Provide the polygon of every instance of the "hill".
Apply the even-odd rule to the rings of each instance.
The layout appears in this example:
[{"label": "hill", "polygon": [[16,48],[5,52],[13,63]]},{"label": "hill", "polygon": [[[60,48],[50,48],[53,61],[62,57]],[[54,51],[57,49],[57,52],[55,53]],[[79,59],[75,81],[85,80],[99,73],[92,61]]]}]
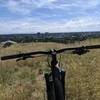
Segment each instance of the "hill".
[{"label": "hill", "polygon": [[[0,61],[0,100],[44,100],[46,94],[45,91],[46,90],[45,85],[45,81],[43,75],[44,73],[49,71],[49,66],[48,62],[50,62],[50,58],[46,56],[39,56],[39,57],[31,59],[26,59],[28,60],[16,62],[15,60],[4,61]],[[81,56],[71,54],[66,52],[61,54],[62,55],[58,55],[58,58],[62,67],[62,68],[66,70],[66,100],[100,100],[100,55],[100,50],[90,50],[92,51],[88,53]],[[53,48],[57,49],[67,47],[79,46],[80,45],[100,44],[100,39],[91,39],[89,40],[84,41],[80,42],[77,42],[73,44],[65,44],[49,42],[50,43],[41,43],[43,42],[37,43],[22,43],[13,45],[9,47],[5,48],[0,47],[0,56],[2,56],[10,54],[14,54],[24,52],[34,51],[41,50],[49,50]]]},{"label": "hill", "polygon": [[9,40],[15,41],[20,43],[35,42],[53,42],[68,43],[73,43],[77,41],[82,41],[87,39],[100,38],[100,33],[99,31],[97,32],[70,32],[56,33],[51,33],[45,32],[47,33],[40,33],[40,32],[32,34],[33,33],[29,34],[28,33],[24,34],[4,34],[0,35],[0,42],[3,42]]}]

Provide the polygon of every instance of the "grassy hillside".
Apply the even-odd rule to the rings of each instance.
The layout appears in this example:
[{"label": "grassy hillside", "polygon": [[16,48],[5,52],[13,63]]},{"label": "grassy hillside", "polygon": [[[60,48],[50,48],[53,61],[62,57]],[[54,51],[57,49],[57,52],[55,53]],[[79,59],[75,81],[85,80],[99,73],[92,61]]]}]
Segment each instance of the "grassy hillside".
[{"label": "grassy hillside", "polygon": [[[49,66],[48,62],[50,62],[50,61],[49,57],[45,56],[41,56],[36,58],[35,58],[17,62],[14,60],[4,61],[0,61],[0,100],[45,100],[46,96],[45,89],[46,91],[45,85],[45,81],[43,76],[44,72],[50,71],[49,70]],[[58,55],[58,58],[62,67],[62,68],[66,70],[66,100],[100,100],[100,50],[92,50],[92,51],[88,53],[81,56],[65,53]],[[17,53],[33,51],[42,50],[49,50],[53,48],[57,49],[66,47],[70,47],[82,45],[96,44],[100,44],[100,39],[93,39],[95,40],[90,40],[84,41],[80,43],[71,44],[67,44],[47,43],[33,43],[27,44],[29,43],[23,44],[17,44],[7,48],[4,48],[0,47],[0,56],[11,54],[15,54]]]}]

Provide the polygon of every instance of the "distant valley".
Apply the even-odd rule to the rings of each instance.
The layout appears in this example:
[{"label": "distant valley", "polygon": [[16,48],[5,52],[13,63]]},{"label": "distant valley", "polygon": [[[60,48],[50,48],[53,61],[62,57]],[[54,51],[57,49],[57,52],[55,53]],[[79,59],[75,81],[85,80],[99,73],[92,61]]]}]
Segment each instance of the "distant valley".
[{"label": "distant valley", "polygon": [[60,42],[67,43],[72,42],[72,43],[76,41],[80,41],[93,38],[100,38],[100,32],[71,32],[67,33],[69,32],[57,33],[48,33],[50,32],[43,33],[38,32],[38,33],[31,34],[33,33],[31,33],[27,34],[29,33],[23,34],[5,34],[7,35],[4,34],[0,35],[0,42],[6,41],[9,40],[15,41],[19,43],[20,43],[23,42],[21,43],[32,42]]}]

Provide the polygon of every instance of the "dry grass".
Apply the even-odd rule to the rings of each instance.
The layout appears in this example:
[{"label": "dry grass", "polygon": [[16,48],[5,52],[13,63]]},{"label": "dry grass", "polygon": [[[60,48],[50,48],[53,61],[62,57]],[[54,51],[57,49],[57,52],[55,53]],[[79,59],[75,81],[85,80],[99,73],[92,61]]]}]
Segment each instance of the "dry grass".
[{"label": "dry grass", "polygon": [[[47,61],[48,57],[41,56],[41,57],[34,58],[32,59],[28,59],[24,61],[17,62],[14,60],[5,61],[1,62],[0,60],[0,100],[44,100],[45,96],[45,81],[43,77],[43,73],[49,69]],[[61,54],[63,55],[58,55],[58,59],[61,61],[61,65],[66,71],[66,100],[100,100],[100,55],[100,50],[92,50],[92,51],[82,56],[74,55],[66,53]],[[37,43],[17,44],[7,48],[4,48],[0,47],[0,56],[11,54],[16,54],[16,53],[33,51],[40,50],[49,50],[53,48],[57,49],[65,47],[69,47],[83,45],[96,44],[100,44],[100,39],[96,39],[92,40],[89,40],[78,43],[72,44],[68,44],[48,43]]]}]

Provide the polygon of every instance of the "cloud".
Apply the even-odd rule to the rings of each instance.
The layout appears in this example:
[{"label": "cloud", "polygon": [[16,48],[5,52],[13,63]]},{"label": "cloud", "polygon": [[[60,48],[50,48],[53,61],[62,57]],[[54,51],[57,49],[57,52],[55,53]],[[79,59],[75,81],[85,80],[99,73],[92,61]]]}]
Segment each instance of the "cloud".
[{"label": "cloud", "polygon": [[[1,10],[0,15],[0,33],[22,33],[39,32],[37,31],[44,32],[56,32],[81,31],[85,31],[100,30],[100,8],[100,0],[0,0],[0,12]],[[7,15],[8,12],[8,17],[6,21],[4,20],[7,18],[2,18],[2,14],[5,13],[5,14],[3,16]],[[7,9],[3,12],[2,7],[3,9]],[[13,19],[10,18],[14,17],[13,18]],[[13,15],[15,16],[10,16]],[[24,19],[21,19],[22,18]]]},{"label": "cloud", "polygon": [[18,13],[24,15],[31,14],[33,10],[38,8],[42,8],[46,6],[49,6],[53,3],[57,1],[55,0],[3,0],[5,1],[0,0],[0,5],[3,7],[7,8],[10,12],[14,13]]},{"label": "cloud", "polygon": [[82,31],[94,31],[99,30],[100,26],[100,18],[94,18],[88,17],[84,18],[85,17],[81,18],[80,18],[72,20],[68,22],[67,21],[64,27],[69,28],[69,30],[73,30]]},{"label": "cloud", "polygon": [[11,12],[13,13],[17,13],[25,15],[30,14],[35,11],[33,10],[35,9],[44,8],[52,10],[62,10],[72,12],[74,12],[75,8],[77,10],[76,13],[79,9],[80,13],[81,11],[85,11],[90,9],[94,9],[100,5],[100,0],[76,0],[78,1],[74,0],[0,0],[0,5],[1,5],[5,7]]},{"label": "cloud", "polygon": [[50,22],[44,21],[37,19],[33,19],[31,18],[22,20],[10,21],[6,22],[2,21],[0,21],[0,28],[1,26],[0,31],[2,33],[28,33],[43,32],[66,32],[81,31],[98,31],[100,28],[100,18],[92,18],[88,17],[86,18],[78,18],[71,20],[66,20],[55,22]]}]

